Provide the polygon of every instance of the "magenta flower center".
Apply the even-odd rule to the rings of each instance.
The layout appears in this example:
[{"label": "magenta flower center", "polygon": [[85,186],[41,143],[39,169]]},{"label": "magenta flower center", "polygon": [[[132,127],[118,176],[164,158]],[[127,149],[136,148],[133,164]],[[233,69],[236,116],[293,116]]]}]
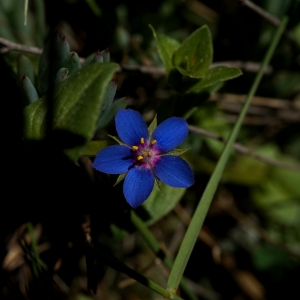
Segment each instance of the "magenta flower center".
[{"label": "magenta flower center", "polygon": [[132,147],[133,150],[135,163],[138,165],[143,165],[149,167],[149,168],[153,166],[158,159],[158,156],[159,152],[156,148],[155,145],[157,141],[156,140],[152,140],[148,141],[143,138],[140,139],[140,144]]}]

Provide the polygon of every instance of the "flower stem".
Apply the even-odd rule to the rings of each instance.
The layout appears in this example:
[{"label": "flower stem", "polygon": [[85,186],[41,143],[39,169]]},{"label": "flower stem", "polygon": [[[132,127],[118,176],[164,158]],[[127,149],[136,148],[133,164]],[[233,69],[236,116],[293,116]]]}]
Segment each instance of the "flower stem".
[{"label": "flower stem", "polygon": [[227,143],[224,148],[220,158],[212,175],[207,185],[198,205],[182,243],[170,274],[167,286],[167,290],[172,294],[175,294],[182,277],[192,251],[203,223],[220,180],[228,159],[231,153],[233,145],[236,139],[241,127],[248,108],[262,78],[264,70],[270,61],[279,42],[281,36],[286,26],[288,20],[286,16],[282,21],[280,27],[277,29],[273,39],[263,60],[260,70],[256,76],[245,102],[234,127],[231,133]]},{"label": "flower stem", "polygon": [[[132,222],[140,233],[148,245],[155,254],[157,256],[162,259],[165,265],[170,269],[172,269],[173,263],[173,261],[163,253],[156,239],[148,228],[145,224],[136,214],[132,209],[131,212],[131,220]],[[197,300],[198,298],[190,288],[188,284],[184,278],[182,278],[180,284],[182,289],[191,300]]]},{"label": "flower stem", "polygon": [[112,256],[97,248],[90,244],[86,243],[86,247],[87,254],[91,256],[96,258],[114,269],[118,271],[126,274],[130,277],[134,279],[138,282],[152,290],[156,292],[162,296],[168,299],[175,299],[179,300],[182,298],[173,298],[173,295],[162,287],[141,274],[139,273],[127,266],[123,263]]}]

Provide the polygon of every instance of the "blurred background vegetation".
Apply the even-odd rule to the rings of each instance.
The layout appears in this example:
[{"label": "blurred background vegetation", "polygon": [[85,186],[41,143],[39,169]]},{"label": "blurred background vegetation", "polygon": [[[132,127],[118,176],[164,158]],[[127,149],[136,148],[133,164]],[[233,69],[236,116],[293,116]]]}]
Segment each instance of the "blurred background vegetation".
[{"label": "blurred background vegetation", "polygon": [[[227,138],[272,37],[275,22],[285,15],[289,15],[289,25],[257,91],[238,139],[237,151],[231,157],[184,275],[198,299],[260,300],[265,299],[299,299],[300,257],[300,21],[300,0],[258,0],[253,2],[267,12],[268,16],[261,16],[250,7],[249,1],[227,0],[193,0],[181,1],[175,0],[128,2],[124,1],[70,0],[51,1],[29,0],[27,26],[24,26],[24,2],[15,0],[0,0],[0,38],[20,44],[42,48],[50,33],[56,31],[67,39],[72,50],[85,57],[98,50],[109,48],[111,60],[122,66],[115,77],[118,83],[116,98],[128,96],[128,107],[139,110],[149,122],[157,112],[159,121],[173,115],[187,118],[191,132],[182,147],[191,149],[184,156],[195,172],[195,185],[185,191],[165,188],[163,197],[154,191],[145,205],[137,209],[139,216],[144,219],[166,253],[171,257],[175,256],[189,221],[223,148],[222,138]],[[71,164],[54,149],[43,144],[36,147],[22,145],[22,102],[13,78],[17,71],[17,57],[20,51],[11,51],[10,45],[0,40],[1,61],[2,135],[3,185],[1,207],[1,253],[2,265],[0,285],[1,299],[110,299],[115,300],[162,299],[162,297],[107,266],[104,261],[86,264],[82,243],[83,233],[91,228],[94,243],[106,253],[113,253],[117,258],[162,286],[166,283],[168,270],[150,250],[130,221],[129,209],[122,195],[122,185],[112,188],[115,178],[94,172],[91,166],[92,157],[81,157],[77,165]],[[152,25],[158,33],[174,38],[181,42],[200,26],[207,24],[212,33],[214,48],[214,63],[241,68],[243,75],[200,95],[176,95],[166,83],[163,65],[158,55],[154,38],[148,24]],[[112,121],[108,126],[97,131],[93,140],[107,140],[107,134],[116,134]],[[27,53],[37,70],[39,55]],[[180,289],[181,298],[190,299]],[[97,286],[97,295],[91,292]]]}]

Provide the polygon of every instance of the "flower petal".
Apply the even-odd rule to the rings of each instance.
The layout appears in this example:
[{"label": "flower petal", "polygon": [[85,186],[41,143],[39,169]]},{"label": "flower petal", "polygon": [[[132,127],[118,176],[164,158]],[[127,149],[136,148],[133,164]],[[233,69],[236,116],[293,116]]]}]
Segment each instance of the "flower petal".
[{"label": "flower petal", "polygon": [[175,148],[183,142],[186,137],[188,133],[188,127],[187,123],[184,119],[176,117],[171,117],[160,124],[155,130],[153,134],[152,138],[158,142],[154,145],[159,151],[161,153],[165,153]]},{"label": "flower petal", "polygon": [[130,169],[125,179],[123,189],[124,195],[128,203],[134,208],[138,207],[141,204],[147,199],[151,192],[153,188],[154,184],[154,177],[150,169],[146,168],[142,166],[135,166],[134,168]]},{"label": "flower petal", "polygon": [[161,156],[157,161],[153,167],[155,175],[162,181],[170,186],[174,187],[178,187],[185,188],[191,186],[194,182],[194,176],[192,171],[190,167],[186,161],[181,158],[176,156],[167,155],[165,156]]},{"label": "flower petal", "polygon": [[134,161],[132,150],[128,147],[120,145],[110,146],[105,148],[98,153],[93,163],[93,167],[97,170],[105,173],[112,174],[120,174],[125,172],[133,165]]},{"label": "flower petal", "polygon": [[148,137],[148,132],[147,125],[139,112],[129,109],[120,109],[115,118],[116,124],[116,129],[119,136],[122,141],[128,145],[131,146],[140,144],[140,139],[144,137],[145,141]]}]

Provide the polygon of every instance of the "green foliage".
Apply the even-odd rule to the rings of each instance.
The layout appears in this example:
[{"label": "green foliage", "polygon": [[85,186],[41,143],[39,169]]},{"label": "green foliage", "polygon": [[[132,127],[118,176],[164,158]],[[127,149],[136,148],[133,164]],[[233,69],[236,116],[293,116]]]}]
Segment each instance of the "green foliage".
[{"label": "green foliage", "polygon": [[99,117],[101,118],[102,116],[108,109],[111,105],[115,96],[117,88],[117,84],[116,81],[112,80],[114,81],[110,81],[107,86],[105,92],[103,99],[103,104],[101,108],[100,115]]},{"label": "green foliage", "polygon": [[161,193],[156,189],[153,190],[148,199],[144,202],[142,206],[146,209],[148,213],[150,218],[146,222],[147,225],[151,225],[155,223],[170,212],[182,198],[186,190],[187,189],[181,188],[174,188],[167,185],[161,183],[161,187],[162,193]]},{"label": "green foliage", "polygon": [[205,75],[209,68],[212,62],[213,49],[211,35],[209,30],[207,26],[203,26],[192,33],[180,46],[174,53],[172,57],[173,65],[182,75],[188,76],[192,78],[201,78]]},{"label": "green foliage", "polygon": [[[155,292],[168,298],[180,299],[174,294],[184,268],[177,264],[171,272],[168,293],[165,288],[172,262],[169,256],[178,253],[180,233],[177,228],[184,228],[184,215],[170,213],[179,202],[185,212],[195,216],[189,230],[194,230],[194,241],[198,236],[200,223],[207,217],[205,232],[208,237],[197,244],[196,255],[190,257],[186,275],[193,273],[192,289],[182,281],[179,294],[186,299],[229,297],[226,290],[236,291],[236,298],[247,298],[249,290],[256,291],[257,298],[264,299],[264,288],[269,298],[276,298],[278,289],[288,299],[297,286],[293,283],[299,272],[300,243],[299,228],[299,172],[286,170],[246,154],[234,154],[228,160],[211,209],[206,197],[201,198],[199,209],[197,200],[204,191],[216,189],[218,182],[204,187],[210,176],[214,177],[225,143],[192,132],[182,146],[168,154],[184,156],[195,172],[195,184],[188,191],[159,184],[156,179],[154,189],[148,200],[134,212],[126,206],[120,186],[113,187],[114,181],[121,182],[126,173],[117,178],[94,172],[91,168],[93,158],[100,150],[114,142],[107,139],[107,133],[114,134],[114,118],[118,110],[128,105],[140,111],[148,122],[155,113],[161,121],[170,116],[183,116],[190,125],[208,130],[228,141],[241,106],[236,97],[247,92],[262,56],[272,39],[273,27],[265,21],[253,25],[253,12],[238,7],[230,8],[232,22],[227,22],[224,11],[213,11],[214,4],[206,2],[208,10],[197,2],[165,0],[151,3],[151,12],[146,3],[107,3],[99,7],[95,0],[82,2],[63,0],[60,6],[82,14],[82,5],[90,7],[84,12],[94,26],[87,26],[80,18],[64,20],[63,9],[56,7],[62,20],[59,30],[67,38],[51,37],[38,65],[38,55],[18,55],[18,51],[6,52],[6,45],[0,45],[3,55],[16,74],[24,101],[3,92],[4,103],[12,103],[11,108],[3,110],[12,125],[4,129],[9,137],[4,139],[9,165],[3,172],[5,178],[24,193],[25,205],[13,202],[12,210],[2,206],[3,229],[12,232],[11,219],[28,222],[30,242],[23,250],[27,260],[11,272],[2,265],[10,282],[14,282],[16,273],[27,281],[29,293],[45,283],[37,269],[46,267],[52,250],[45,255],[41,254],[44,241],[50,242],[44,234],[44,227],[53,237],[53,246],[61,237],[54,230],[58,228],[66,242],[72,241],[72,248],[62,251],[78,251],[77,236],[68,234],[67,228],[79,228],[83,212],[90,212],[92,240],[83,250],[87,260],[94,263],[94,270],[82,268],[82,263],[72,259],[73,267],[80,266],[80,276],[88,276],[88,289],[93,289],[89,282],[91,278],[97,283],[106,264],[145,285],[133,284],[121,290],[116,280],[111,281],[111,268],[102,279],[103,293],[110,299],[124,298],[157,299]],[[289,164],[296,169],[299,164],[299,62],[300,29],[298,13],[299,0],[280,2],[265,0],[260,5],[279,18],[289,10],[292,19],[285,37],[279,46],[256,95],[270,97],[266,99],[257,97],[249,110],[238,141],[252,152]],[[24,4],[17,0],[2,0],[0,4],[0,37],[23,44],[43,48],[46,35],[44,1],[29,0],[28,25],[24,27]],[[14,132],[19,104],[24,107],[24,123],[22,141]],[[224,258],[233,256],[238,266],[224,275],[210,271],[225,267]],[[213,53],[216,60],[240,65],[245,75],[235,81],[227,81],[242,75],[239,69],[212,65]],[[47,199],[49,190],[67,189],[65,200]],[[96,52],[84,59],[71,49],[84,53],[92,45],[96,49],[101,45],[112,48]],[[184,263],[188,259],[189,245],[184,242],[177,258]],[[165,66],[167,83],[175,93],[165,86],[165,77],[156,74],[156,66],[162,62]],[[63,281],[77,283],[76,275],[61,272]],[[241,256],[243,269],[253,263],[248,271],[250,276],[239,277]],[[121,73],[114,75],[118,65],[110,63],[110,53],[114,61],[121,61],[123,67]],[[34,223],[30,218],[38,220],[43,226],[41,241]],[[53,208],[50,221],[44,219],[43,210],[48,214],[48,200]],[[221,247],[221,260],[216,263],[211,259],[211,252],[214,256]],[[119,80],[118,94],[133,96],[115,100],[117,86],[115,78]],[[156,116],[149,127],[150,136],[158,124]],[[62,152],[69,158],[67,166],[59,159]],[[31,200],[39,189],[38,201],[31,206]],[[157,31],[151,27],[155,42],[147,25],[150,19]],[[52,162],[54,167],[50,177],[45,176]],[[9,290],[4,280],[1,296]],[[11,171],[19,173],[23,169],[22,176],[9,176]],[[63,180],[58,186],[55,181],[61,173]],[[42,198],[44,208],[35,213]],[[202,261],[200,273],[193,265]],[[243,236],[251,236],[248,248]],[[135,266],[136,273],[122,263]],[[68,222],[70,217],[76,219],[80,215],[80,221]],[[87,291],[73,297],[86,297]],[[81,186],[84,191],[83,196],[77,193]],[[233,234],[241,226],[240,236]],[[21,158],[14,168],[15,157]],[[47,21],[53,16],[47,11]],[[217,47],[213,52],[212,39]],[[41,165],[36,175],[36,164]],[[152,277],[157,284],[146,279]],[[14,246],[7,249],[9,255]],[[40,254],[44,265],[40,266]],[[87,41],[82,33],[91,38]],[[111,137],[121,144],[119,138]],[[21,151],[16,156],[14,149]]]},{"label": "green foliage", "polygon": [[69,76],[71,75],[79,69],[81,68],[81,66],[79,58],[77,53],[73,51],[66,56],[62,63],[62,65],[63,67],[68,69]]},{"label": "green foliage", "polygon": [[167,289],[173,294],[175,294],[194,246],[203,223],[219,183],[228,160],[234,143],[242,126],[242,123],[245,117],[248,108],[262,78],[263,72],[273,55],[288,21],[286,17],[276,32],[272,42],[264,58],[260,71],[256,76],[243,107],[227,142],[209,181],[203,193],[182,243],[169,276],[168,280]]},{"label": "green foliage", "polygon": [[38,100],[39,98],[38,94],[34,86],[31,81],[28,77],[24,75],[21,79],[20,84],[21,87],[21,91],[25,100],[26,105],[34,102]]},{"label": "green foliage", "polygon": [[[40,93],[44,96],[38,100],[38,95],[34,86],[27,77],[23,78],[21,84],[26,104],[33,103],[24,109],[24,137],[29,140],[43,140],[49,132],[56,137],[51,143],[56,143],[56,147],[62,148],[70,159],[76,161],[84,150],[96,130],[108,124],[114,116],[118,109],[127,105],[125,100],[121,99],[112,104],[117,88],[117,82],[111,80],[117,68],[116,64],[109,63],[110,55],[108,49],[98,52],[87,59],[82,67],[77,52],[71,51],[66,39],[56,35],[48,40],[40,59],[38,73],[38,84]],[[29,60],[21,56],[18,61],[18,74],[25,72],[34,77],[34,72]],[[86,153],[90,154],[92,150],[88,148]],[[63,139],[68,140],[66,144]]]},{"label": "green foliage", "polygon": [[156,114],[152,121],[148,127],[149,136],[149,140],[153,139],[152,138],[152,135],[157,126],[157,116]]},{"label": "green foliage", "polygon": [[[95,130],[95,125],[99,116],[99,112],[103,104],[103,98],[105,91],[107,85],[118,67],[118,64],[108,63],[104,64],[94,64],[79,70],[71,76],[56,86],[53,91],[53,99],[49,99],[49,95],[44,96],[36,102],[26,107],[24,113],[25,123],[24,134],[27,139],[39,140],[45,138],[46,131],[51,129],[46,128],[47,118],[52,118],[50,124],[52,124],[51,131],[61,134],[67,134],[69,144],[66,151],[67,155],[73,160],[76,161],[80,155],[84,147],[92,137]],[[51,109],[49,111],[49,105],[51,105]]]},{"label": "green foliage", "polygon": [[167,74],[167,79],[170,86],[176,91],[180,93],[198,93],[203,92],[206,88],[224,81],[235,78],[243,74],[240,69],[224,67],[217,67],[209,69],[212,62],[213,50],[211,34],[207,26],[203,26],[195,31],[180,45],[177,41],[165,36],[156,33],[152,26],[150,26],[153,32],[159,55],[165,66]]},{"label": "green foliage", "polygon": [[206,88],[221,82],[236,78],[237,77],[241,75],[242,75],[242,73],[239,69],[226,67],[224,66],[219,66],[221,67],[216,67],[209,70],[204,74],[202,80],[191,86],[187,91],[187,92],[191,92],[195,93],[200,92]]},{"label": "green foliage", "polygon": [[106,141],[91,140],[84,149],[82,155],[83,156],[89,156],[94,157],[96,152],[97,154],[99,151],[109,145],[108,144]]},{"label": "green foliage", "polygon": [[54,84],[55,85],[56,85],[61,82],[67,78],[69,72],[67,68],[63,68],[59,69],[55,77]]},{"label": "green foliage", "polygon": [[300,206],[299,196],[300,194],[299,189],[300,173],[281,169],[273,168],[268,177],[258,189],[253,190],[253,198],[258,206],[266,216],[268,216],[269,220],[285,226],[287,228],[299,228],[300,224],[299,218]]},{"label": "green foliage", "polygon": [[22,54],[20,54],[17,59],[17,74],[19,78],[21,78],[25,75],[26,76],[30,79],[31,83],[35,83],[36,78],[35,74],[35,70],[33,65],[31,61],[26,55]]},{"label": "green foliage", "polygon": [[180,46],[179,42],[169,37],[159,34],[156,33],[154,29],[151,25],[149,25],[152,30],[155,39],[156,39],[158,54],[159,52],[160,57],[164,64],[166,69],[167,75],[168,75],[173,66],[172,58],[174,53]]},{"label": "green foliage", "polygon": [[[118,110],[122,108],[125,109],[127,106],[127,97],[123,97],[111,103],[111,105],[104,111],[103,112],[97,123],[96,128],[99,129],[103,128],[109,124],[114,118]],[[104,103],[106,100],[105,99],[104,97]]]}]

